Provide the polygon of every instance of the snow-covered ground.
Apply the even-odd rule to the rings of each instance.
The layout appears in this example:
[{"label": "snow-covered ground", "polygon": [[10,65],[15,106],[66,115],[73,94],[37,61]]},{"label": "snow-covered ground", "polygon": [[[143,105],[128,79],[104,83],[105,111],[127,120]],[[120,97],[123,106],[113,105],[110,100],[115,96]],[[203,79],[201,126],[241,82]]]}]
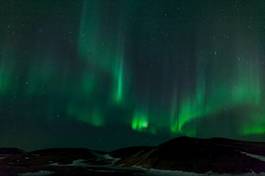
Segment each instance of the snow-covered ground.
[{"label": "snow-covered ground", "polygon": [[[121,170],[125,171],[141,171],[136,173],[135,172],[135,176],[139,175],[140,176],[265,176],[265,173],[256,173],[234,174],[220,174],[211,172],[203,173],[197,173],[181,171],[164,170],[152,169],[148,169],[137,166],[135,166],[131,168],[127,168],[119,167],[111,165],[101,166],[98,167],[87,164],[86,160],[82,159],[76,159],[78,160],[74,160],[69,164],[65,164],[53,163],[49,165],[54,166],[59,166],[57,167],[64,166],[87,167],[89,168],[89,170],[93,170],[96,172],[110,172],[114,173]],[[31,172],[19,174],[19,176],[48,176],[54,174],[54,172],[43,170],[42,170],[35,172]],[[254,158],[263,162],[265,162],[265,156],[253,154],[245,152],[240,152],[243,154],[249,157]],[[107,154],[102,156],[105,157],[103,158],[110,160],[117,161],[116,158],[111,157],[111,156]]]},{"label": "snow-covered ground", "polygon": [[[140,172],[135,173],[135,176],[265,176],[265,173],[255,173],[235,174],[222,174],[210,172],[204,173],[198,173],[179,171],[163,170],[155,169],[140,169],[141,168],[137,167],[138,171],[141,170],[144,172]],[[51,171],[41,170],[42,171],[23,173],[19,174],[19,176],[47,176],[52,175],[55,173]],[[113,170],[103,170],[105,169],[94,170],[96,172],[101,173],[105,172],[114,174],[116,171],[114,167]],[[79,162],[77,161],[76,161],[75,165],[79,166]],[[92,171],[93,169],[88,169]],[[128,171],[130,170],[129,168]]]},{"label": "snow-covered ground", "polygon": [[107,160],[111,160],[113,162],[110,164],[115,164],[116,162],[120,160],[120,158],[115,158],[108,154],[104,154],[106,155],[103,155],[103,158]]},{"label": "snow-covered ground", "polygon": [[252,172],[254,173],[237,174],[221,174],[210,172],[204,173],[202,174],[190,172],[178,171],[159,170],[157,169],[150,169],[146,170],[146,176],[265,176],[265,173],[259,173],[259,174]]},{"label": "snow-covered ground", "polygon": [[51,163],[50,166],[68,166],[83,167],[88,167],[89,166],[84,159],[76,159],[78,160],[73,160],[71,164],[63,164],[55,163]]},{"label": "snow-covered ground", "polygon": [[53,174],[55,173],[51,171],[41,170],[40,171],[34,172],[30,172],[18,174],[18,176],[48,176]]},{"label": "snow-covered ground", "polygon": [[263,162],[265,162],[265,156],[252,154],[245,152],[241,152],[241,153],[246,155],[252,158],[254,158]]}]

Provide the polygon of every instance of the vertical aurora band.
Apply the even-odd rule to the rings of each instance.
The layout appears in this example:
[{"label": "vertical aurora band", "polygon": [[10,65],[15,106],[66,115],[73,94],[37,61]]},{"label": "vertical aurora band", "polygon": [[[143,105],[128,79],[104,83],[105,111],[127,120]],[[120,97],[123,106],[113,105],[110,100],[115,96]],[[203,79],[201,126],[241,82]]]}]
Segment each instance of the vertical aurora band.
[{"label": "vertical aurora band", "polygon": [[[207,55],[199,54],[200,42],[205,40],[199,37],[197,49],[195,56],[196,58],[195,66],[196,71],[192,73],[195,78],[191,84],[195,86],[185,90],[176,87],[179,96],[173,95],[171,107],[168,114],[169,118],[164,119],[164,124],[170,123],[169,128],[173,134],[183,134],[196,136],[196,127],[189,128],[188,124],[194,120],[206,117],[210,114],[220,111],[228,107],[236,107],[242,104],[249,104],[254,103],[258,105],[261,103],[261,81],[259,77],[260,73],[258,64],[252,59],[250,54],[244,54],[240,57],[237,53],[229,55],[232,59],[224,64],[219,55],[220,51],[214,51],[219,48],[222,41],[215,40],[211,44],[212,52]],[[89,64],[95,67],[97,71],[109,72],[112,80],[112,89],[111,98],[114,103],[121,104],[125,98],[124,93],[126,87],[125,74],[128,72],[125,66],[126,56],[124,42],[126,35],[124,31],[124,24],[126,27],[127,15],[123,14],[125,10],[120,10],[120,15],[115,16],[117,23],[109,29],[112,32],[106,34],[106,28],[109,28],[103,22],[107,15],[103,12],[97,9],[101,7],[101,3],[97,1],[92,1],[88,2],[84,1],[83,11],[81,21],[79,44],[81,58],[85,59],[85,63]],[[131,124],[132,129],[138,129],[145,128],[148,123],[147,118],[142,115],[134,115],[140,113],[133,113]],[[235,42],[234,46],[240,49],[238,50],[246,49]],[[215,33],[220,33],[218,26],[221,28],[221,24],[214,24],[217,29]],[[253,54],[256,49],[252,47],[249,52]],[[122,7],[127,7],[124,5],[130,1],[124,1]],[[234,62],[239,56],[241,62]],[[96,73],[87,73],[91,75]]]},{"label": "vertical aurora band", "polygon": [[[10,15],[6,25],[1,25],[0,58],[0,97],[2,101],[26,102],[32,104],[41,99],[46,105],[43,111],[47,112],[48,119],[65,116],[77,121],[101,128],[118,123],[138,132],[145,133],[152,131],[166,131],[174,135],[182,135],[199,136],[200,121],[206,125],[216,125],[210,121],[223,112],[243,107],[248,107],[244,116],[222,117],[231,123],[236,121],[236,127],[231,127],[238,136],[261,134],[265,134],[265,121],[264,72],[264,34],[257,29],[264,24],[252,25],[253,21],[238,14],[240,10],[234,10],[232,6],[223,8],[224,17],[219,14],[219,8],[206,9],[205,14],[201,13],[206,7],[198,6],[197,11],[191,12],[186,8],[181,8],[182,1],[175,1],[173,6],[162,1],[157,1],[152,4],[139,0],[119,0],[115,1],[93,0],[80,0],[80,7],[75,10],[79,12],[74,21],[81,24],[61,24],[62,29],[53,31],[54,23],[66,23],[62,16],[54,20],[50,17],[40,14],[39,18],[27,17],[26,24],[23,14],[27,16],[28,9],[21,10],[22,15],[19,17]],[[46,19],[43,26],[37,24],[37,19]],[[72,7],[68,7],[69,12],[73,11]]]}]

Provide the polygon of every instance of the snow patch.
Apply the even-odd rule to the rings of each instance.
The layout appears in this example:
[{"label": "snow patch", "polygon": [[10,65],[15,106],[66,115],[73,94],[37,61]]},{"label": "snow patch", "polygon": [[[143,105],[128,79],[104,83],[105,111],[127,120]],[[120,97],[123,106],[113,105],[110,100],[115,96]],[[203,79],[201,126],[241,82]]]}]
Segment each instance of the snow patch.
[{"label": "snow patch", "polygon": [[113,164],[120,160],[120,158],[115,158],[108,154],[104,154],[106,155],[103,155],[103,158],[107,160],[111,160],[112,162],[111,163]]},{"label": "snow patch", "polygon": [[50,166],[68,166],[83,167],[88,167],[88,164],[84,162],[86,162],[86,160],[82,159],[76,159],[78,160],[73,160],[71,164],[60,164],[56,162],[57,163],[51,163]]},{"label": "snow patch", "polygon": [[144,176],[265,176],[265,173],[258,173],[252,172],[241,174],[233,174],[225,173],[223,174],[211,172],[212,171],[205,173],[198,173],[182,171],[174,170],[167,170],[153,169],[149,169],[143,168],[138,166],[137,168],[144,170],[145,172]]},{"label": "snow patch", "polygon": [[151,169],[147,170],[147,175],[158,176],[198,176],[211,175],[209,174],[202,174],[189,172],[179,171],[163,170],[154,169]]},{"label": "snow patch", "polygon": [[54,172],[45,170],[39,170],[41,171],[34,172],[30,172],[18,174],[20,176],[48,176],[54,174]]},{"label": "snow patch", "polygon": [[107,159],[108,160],[112,160],[116,158],[114,158],[110,155],[109,154],[105,154],[104,156],[103,154],[103,158]]},{"label": "snow patch", "polygon": [[51,166],[64,166],[59,164],[60,163],[55,162],[55,163],[48,164]]},{"label": "snow patch", "polygon": [[77,160],[72,161],[72,163],[67,166],[71,166],[82,167],[87,167],[88,166],[87,163],[86,164],[84,159],[79,159]]},{"label": "snow patch", "polygon": [[265,156],[252,154],[245,152],[240,152],[243,154],[252,158],[259,160],[263,162],[265,162]]},{"label": "snow patch", "polygon": [[186,172],[182,171],[175,171],[163,170],[153,169],[149,169],[146,176],[265,176],[265,173],[253,173],[235,174],[228,174],[230,173],[224,174],[220,174],[211,172],[203,173],[199,174],[201,173]]}]

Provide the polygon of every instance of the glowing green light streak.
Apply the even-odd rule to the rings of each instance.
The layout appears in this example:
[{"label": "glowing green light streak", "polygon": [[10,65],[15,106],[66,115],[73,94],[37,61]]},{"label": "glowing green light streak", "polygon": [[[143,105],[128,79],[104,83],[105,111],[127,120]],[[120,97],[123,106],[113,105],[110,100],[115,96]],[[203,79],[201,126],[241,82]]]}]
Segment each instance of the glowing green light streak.
[{"label": "glowing green light streak", "polygon": [[176,133],[180,132],[180,131],[177,115],[178,115],[177,108],[176,97],[174,96],[171,107],[170,114],[170,131],[175,134]]},{"label": "glowing green light streak", "polygon": [[265,124],[263,125],[254,125],[249,127],[242,130],[241,133],[243,135],[256,135],[261,134],[259,135],[264,134],[265,134]]},{"label": "glowing green light streak", "polygon": [[117,90],[117,94],[116,99],[117,101],[121,101],[122,100],[123,92],[123,75],[122,68],[120,68],[118,79],[118,81],[117,86],[118,84],[117,88],[118,86]]},{"label": "glowing green light streak", "polygon": [[124,76],[123,67],[123,63],[121,60],[118,65],[118,68],[116,70],[115,83],[114,90],[115,88],[114,93],[114,101],[117,103],[121,103],[123,99],[123,95],[124,83]]},{"label": "glowing green light streak", "polygon": [[260,69],[258,63],[255,63],[255,61],[243,62],[238,64],[237,76],[236,79],[235,83],[232,88],[232,97],[234,102],[237,103],[247,102],[250,103],[259,104],[261,100],[261,92],[260,78],[259,73],[260,75]]},{"label": "glowing green light streak", "polygon": [[[260,105],[262,104],[261,100],[262,94],[262,87],[260,77],[260,69],[258,63],[254,60],[249,60],[249,59],[236,64],[228,71],[226,67],[224,68],[216,68],[213,74],[214,78],[210,84],[206,82],[206,76],[203,72],[203,66],[198,67],[199,73],[197,73],[197,80],[195,88],[195,91],[189,90],[188,93],[179,100],[179,104],[172,103],[172,107],[171,112],[173,114],[175,121],[171,121],[171,125],[170,127],[172,133],[183,133],[185,134],[192,130],[192,134],[196,134],[196,130],[194,126],[189,128],[187,124],[195,119],[207,117],[208,119],[210,113],[218,112],[227,107],[231,108],[243,105],[245,104]],[[248,115],[252,118],[256,119],[259,123],[250,123],[242,129],[242,134],[258,133],[262,133],[265,129],[264,120],[258,119],[252,115]],[[225,77],[225,71],[230,73],[230,77]],[[209,87],[206,93],[206,85]],[[176,111],[178,112],[176,116]]]},{"label": "glowing green light streak", "polygon": [[247,113],[245,113],[246,115],[246,117],[241,121],[239,134],[244,135],[260,135],[265,134],[265,121],[264,116],[265,112],[262,106],[259,108],[249,109],[251,110]]},{"label": "glowing green light streak", "polygon": [[131,122],[131,128],[136,131],[140,131],[139,132],[143,131],[149,127],[149,124],[148,117],[145,113],[141,112],[135,112]]}]

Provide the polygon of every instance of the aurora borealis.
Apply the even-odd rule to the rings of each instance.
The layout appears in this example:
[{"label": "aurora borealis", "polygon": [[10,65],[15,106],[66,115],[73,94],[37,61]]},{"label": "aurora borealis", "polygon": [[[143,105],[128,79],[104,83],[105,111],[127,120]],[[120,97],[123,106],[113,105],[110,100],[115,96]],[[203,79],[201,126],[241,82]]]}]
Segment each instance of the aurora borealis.
[{"label": "aurora borealis", "polygon": [[265,76],[265,2],[261,0],[224,0],[220,1],[204,0],[91,0],[39,0],[9,0],[0,2],[0,137],[2,146],[12,145],[31,149],[35,148],[59,146],[75,146],[101,148],[107,149],[130,145],[153,144],[176,136],[185,135],[197,137],[226,137],[240,139],[265,140]]}]

